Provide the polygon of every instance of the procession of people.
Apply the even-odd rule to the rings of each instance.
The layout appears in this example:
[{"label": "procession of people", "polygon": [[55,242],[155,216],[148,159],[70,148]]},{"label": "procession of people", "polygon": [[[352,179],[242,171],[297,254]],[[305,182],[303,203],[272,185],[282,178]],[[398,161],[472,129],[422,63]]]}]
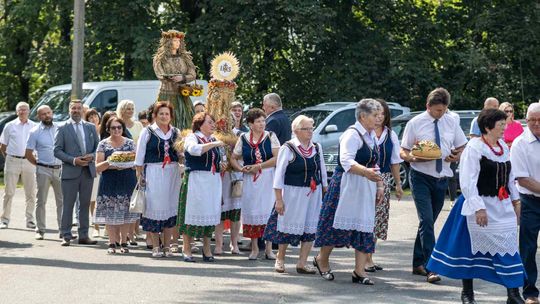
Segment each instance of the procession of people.
[{"label": "procession of people", "polygon": [[[18,117],[7,125],[0,137],[0,151],[6,156],[4,201],[0,229],[9,229],[12,202],[17,180],[22,177],[26,199],[26,228],[35,229],[35,240],[43,240],[46,229],[45,208],[50,185],[54,190],[59,234],[64,247],[75,241],[82,245],[95,245],[97,241],[89,237],[90,218],[95,229],[104,224],[108,238],[107,254],[129,254],[129,245],[136,245],[140,226],[146,234],[147,247],[154,258],[174,258],[181,241],[183,262],[216,262],[225,250],[239,256],[240,233],[251,241],[246,260],[264,259],[273,261],[273,271],[287,273],[285,259],[289,246],[300,246],[295,271],[300,274],[319,275],[325,280],[335,280],[331,258],[334,248],[353,247],[355,260],[350,281],[363,285],[377,284],[368,274],[384,269],[374,259],[377,241],[387,240],[391,190],[400,200],[403,195],[399,173],[399,163],[409,162],[411,188],[419,222],[412,254],[412,274],[423,276],[429,284],[441,281],[441,276],[462,280],[462,303],[476,303],[472,280],[480,279],[503,285],[507,290],[507,303],[538,303],[536,253],[540,222],[540,144],[540,103],[531,104],[526,113],[527,129],[514,120],[514,106],[488,98],[484,109],[473,123],[469,141],[449,108],[451,96],[445,88],[436,88],[427,96],[425,110],[407,123],[401,143],[391,127],[389,106],[383,99],[365,98],[356,103],[355,122],[339,137],[338,164],[332,176],[327,176],[322,144],[312,141],[316,121],[302,114],[292,121],[284,114],[281,97],[273,92],[264,96],[261,109],[252,107],[244,114],[243,105],[236,100],[227,105],[225,113],[217,112],[212,102],[192,104],[182,90],[198,90],[187,85],[195,79],[196,68],[184,42],[184,32],[164,32],[154,59],[154,69],[161,84],[158,100],[134,121],[135,103],[129,99],[120,101],[116,112],[107,112],[100,121],[99,113],[91,109],[85,112],[81,100],[72,100],[69,105],[70,120],[62,124],[54,124],[49,106],[41,106],[37,109],[39,125],[28,119],[29,104],[19,103],[16,108]],[[434,227],[444,204],[448,181],[453,175],[451,163],[459,163],[461,195],[456,201],[438,238]],[[130,211],[134,190],[143,188],[145,203],[143,213]],[[133,167],[118,166],[112,155],[134,154]],[[195,240],[202,240],[202,259],[195,258]],[[416,152],[434,148],[440,155],[430,158]],[[74,208],[78,217],[78,236],[72,234]],[[230,229],[230,247],[224,247],[224,230]],[[224,97],[210,94],[208,99]],[[318,252],[310,257],[314,245]],[[389,183],[393,176],[395,188]]]}]

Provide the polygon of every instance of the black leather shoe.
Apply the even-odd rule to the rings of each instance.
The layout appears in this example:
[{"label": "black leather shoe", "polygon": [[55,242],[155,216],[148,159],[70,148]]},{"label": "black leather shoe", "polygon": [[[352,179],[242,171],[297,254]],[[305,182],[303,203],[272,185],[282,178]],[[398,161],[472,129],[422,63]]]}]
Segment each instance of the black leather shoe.
[{"label": "black leather shoe", "polygon": [[424,266],[419,266],[417,267],[413,267],[412,272],[413,275],[427,276],[428,274]]},{"label": "black leather shoe", "polygon": [[97,241],[93,240],[92,240],[89,238],[81,238],[83,239],[79,239],[78,244],[83,245],[93,245],[97,244]]},{"label": "black leather shoe", "polygon": [[477,303],[474,298],[474,293],[471,289],[471,291],[462,291],[461,295],[461,299],[463,304],[475,304]]},{"label": "black leather shoe", "polygon": [[70,246],[70,240],[68,239],[64,239],[61,244],[61,246],[68,247],[66,246]]},{"label": "black leather shoe", "polygon": [[506,303],[509,304],[524,304],[525,302],[522,298],[519,292],[519,288],[507,288],[507,293],[508,297]]}]

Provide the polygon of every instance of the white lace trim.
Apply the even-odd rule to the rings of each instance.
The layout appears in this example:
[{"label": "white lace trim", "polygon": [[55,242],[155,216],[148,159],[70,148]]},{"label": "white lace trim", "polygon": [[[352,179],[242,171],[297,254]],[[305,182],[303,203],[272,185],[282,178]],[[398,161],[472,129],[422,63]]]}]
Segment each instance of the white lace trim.
[{"label": "white lace trim", "polygon": [[271,214],[269,212],[268,214],[256,215],[244,214],[244,212],[242,212],[242,223],[248,225],[266,225]]},{"label": "white lace trim", "polygon": [[374,228],[374,224],[369,225],[360,223],[358,218],[345,217],[341,217],[335,216],[333,226],[333,228],[337,229],[348,230],[353,230],[362,232],[366,232],[368,233],[373,232]]},{"label": "white lace trim", "polygon": [[216,225],[220,223],[221,215],[222,214],[217,214],[219,215],[194,215],[186,216],[185,220],[185,224],[189,225],[200,226],[212,226]]},{"label": "white lace trim", "polygon": [[518,233],[516,229],[511,229],[510,231],[493,233],[486,233],[482,231],[474,230],[469,230],[471,241],[472,254],[475,254],[479,252],[482,254],[488,253],[492,255],[498,254],[502,256],[506,254],[515,255],[518,251]]},{"label": "white lace trim", "polygon": [[317,229],[317,222],[301,223],[285,223],[278,221],[277,229],[279,232],[293,234],[297,235],[301,235],[305,233],[311,234],[316,233]]},{"label": "white lace trim", "polygon": [[143,215],[143,217],[154,220],[166,220],[172,217],[177,215],[178,210],[150,210],[146,209]]}]

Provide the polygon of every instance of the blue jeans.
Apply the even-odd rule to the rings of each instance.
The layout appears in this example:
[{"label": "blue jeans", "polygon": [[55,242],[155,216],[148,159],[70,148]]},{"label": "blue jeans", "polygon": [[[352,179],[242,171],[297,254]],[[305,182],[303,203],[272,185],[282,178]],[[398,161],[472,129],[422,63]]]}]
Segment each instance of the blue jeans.
[{"label": "blue jeans", "polygon": [[524,298],[533,297],[538,297],[539,291],[535,285],[537,278],[537,268],[536,261],[537,243],[540,227],[540,197],[529,195],[520,194],[521,204],[521,216],[519,232],[519,249],[522,260],[527,276],[523,290],[523,294]]},{"label": "blue jeans", "polygon": [[411,189],[419,220],[419,225],[413,251],[413,267],[425,266],[430,257],[435,244],[434,224],[444,204],[445,195],[448,184],[448,178],[442,178],[439,179],[411,169],[410,173]]}]

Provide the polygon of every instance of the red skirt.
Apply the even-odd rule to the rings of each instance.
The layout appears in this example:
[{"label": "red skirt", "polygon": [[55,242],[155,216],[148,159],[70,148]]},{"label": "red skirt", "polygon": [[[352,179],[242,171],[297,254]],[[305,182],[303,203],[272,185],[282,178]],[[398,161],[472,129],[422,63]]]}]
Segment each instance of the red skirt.
[{"label": "red skirt", "polygon": [[243,224],[242,228],[243,232],[243,236],[247,238],[261,238],[263,235],[266,225],[251,225]]}]

